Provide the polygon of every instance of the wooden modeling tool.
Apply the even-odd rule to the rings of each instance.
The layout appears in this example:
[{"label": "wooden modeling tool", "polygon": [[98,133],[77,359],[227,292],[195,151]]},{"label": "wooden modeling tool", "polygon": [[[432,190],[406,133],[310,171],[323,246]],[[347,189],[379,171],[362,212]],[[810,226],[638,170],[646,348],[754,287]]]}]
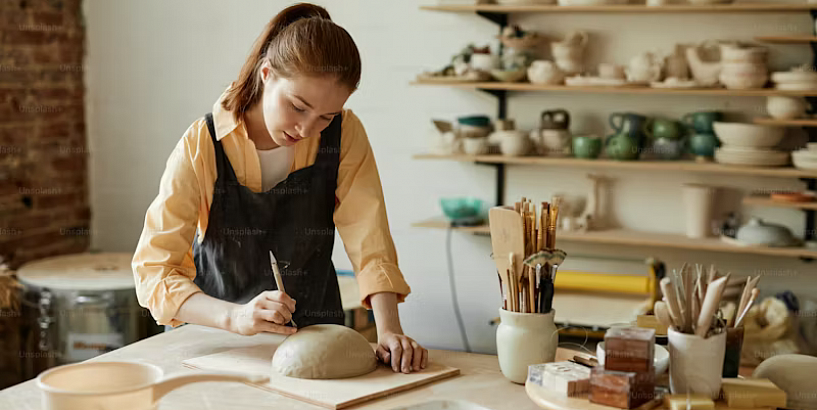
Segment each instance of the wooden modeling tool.
[{"label": "wooden modeling tool", "polygon": [[[274,276],[276,283],[277,289],[283,293],[286,293],[283,282],[282,277],[277,264],[277,260],[271,250],[269,252],[271,266]],[[292,325],[297,327],[296,323],[291,319],[290,321]]]}]

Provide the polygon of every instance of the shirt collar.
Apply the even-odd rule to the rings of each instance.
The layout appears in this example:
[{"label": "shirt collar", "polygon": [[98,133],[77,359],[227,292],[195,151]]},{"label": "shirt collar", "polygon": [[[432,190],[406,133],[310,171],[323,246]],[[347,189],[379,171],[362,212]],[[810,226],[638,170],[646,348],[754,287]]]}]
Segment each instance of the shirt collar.
[{"label": "shirt collar", "polygon": [[232,133],[241,126],[243,129],[243,120],[236,121],[231,111],[225,109],[222,105],[222,103],[226,97],[228,91],[233,85],[232,83],[221,95],[213,106],[212,110],[215,129],[216,131],[216,140],[220,141],[223,138]]}]

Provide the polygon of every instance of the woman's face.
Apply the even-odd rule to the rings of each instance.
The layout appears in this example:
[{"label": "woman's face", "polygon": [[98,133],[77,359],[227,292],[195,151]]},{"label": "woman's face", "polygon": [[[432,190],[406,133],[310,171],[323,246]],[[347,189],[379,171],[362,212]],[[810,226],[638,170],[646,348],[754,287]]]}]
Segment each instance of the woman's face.
[{"label": "woman's face", "polygon": [[293,78],[276,77],[267,64],[263,65],[260,71],[264,85],[262,99],[263,115],[266,128],[274,143],[280,146],[292,146],[302,139],[316,137],[329,125],[336,115],[340,115],[344,104],[351,94],[351,90],[337,82],[334,76],[297,76]]}]

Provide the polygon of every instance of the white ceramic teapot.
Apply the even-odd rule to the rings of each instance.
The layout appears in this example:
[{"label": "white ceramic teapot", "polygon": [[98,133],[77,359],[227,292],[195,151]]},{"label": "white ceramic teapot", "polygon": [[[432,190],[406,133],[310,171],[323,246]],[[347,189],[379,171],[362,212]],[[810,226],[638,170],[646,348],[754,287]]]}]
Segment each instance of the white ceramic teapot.
[{"label": "white ceramic teapot", "polygon": [[537,60],[532,62],[527,71],[528,78],[532,84],[543,84],[554,85],[563,83],[564,79],[564,74],[555,63],[545,60]]},{"label": "white ceramic teapot", "polygon": [[636,56],[631,59],[628,66],[625,71],[627,76],[627,80],[631,82],[647,82],[645,83],[655,82],[660,80],[663,67],[663,59],[651,52],[645,52]]}]

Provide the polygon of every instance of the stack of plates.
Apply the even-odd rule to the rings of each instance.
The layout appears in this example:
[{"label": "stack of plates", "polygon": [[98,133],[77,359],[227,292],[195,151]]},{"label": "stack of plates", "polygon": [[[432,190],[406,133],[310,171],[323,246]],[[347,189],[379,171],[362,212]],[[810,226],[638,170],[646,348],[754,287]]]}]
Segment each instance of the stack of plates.
[{"label": "stack of plates", "polygon": [[807,66],[805,67],[799,67],[786,72],[776,72],[771,75],[771,79],[775,84],[775,88],[782,90],[796,91],[815,90],[817,89],[817,74],[809,69],[811,68]]},{"label": "stack of plates", "polygon": [[[789,153],[770,149],[738,147],[734,146],[725,146],[715,150],[715,160],[720,163],[732,165],[753,166],[763,167],[786,166],[789,162]],[[814,166],[817,167],[817,155],[814,156]]]},{"label": "stack of plates", "polygon": [[813,143],[809,143],[808,148],[799,150],[792,153],[793,162],[796,168],[808,170],[817,170],[817,144]]}]

